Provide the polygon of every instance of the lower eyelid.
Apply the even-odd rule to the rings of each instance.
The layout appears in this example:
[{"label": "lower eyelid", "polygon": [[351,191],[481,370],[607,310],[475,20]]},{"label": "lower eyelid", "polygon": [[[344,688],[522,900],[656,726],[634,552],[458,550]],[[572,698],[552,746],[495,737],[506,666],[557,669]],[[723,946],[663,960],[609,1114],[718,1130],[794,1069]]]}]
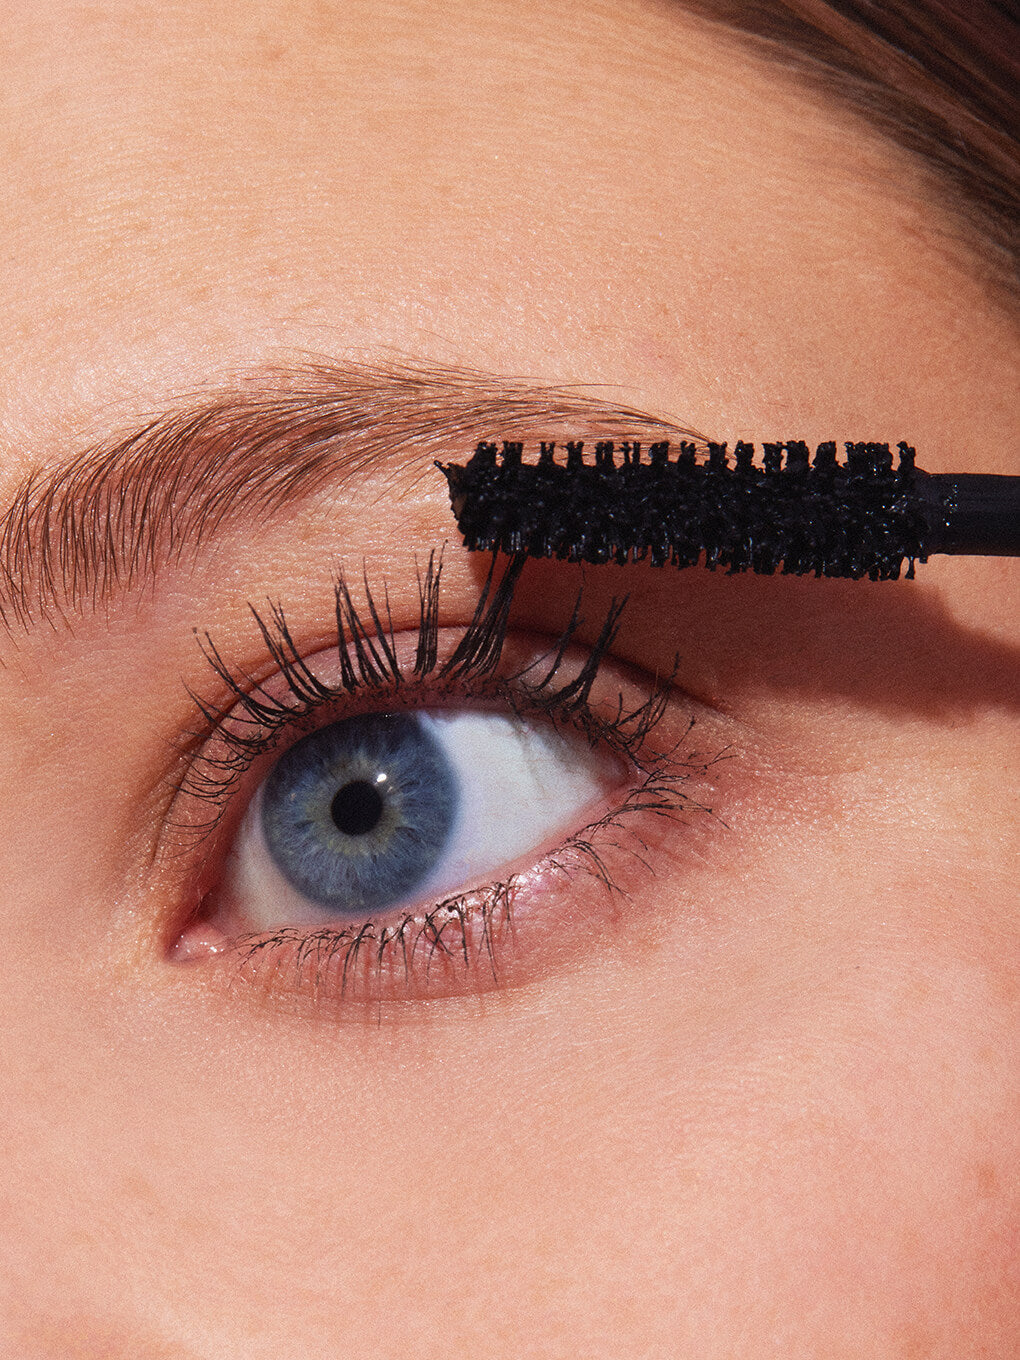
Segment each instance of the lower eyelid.
[{"label": "lower eyelid", "polygon": [[703,857],[707,842],[725,828],[697,796],[706,793],[707,776],[684,771],[684,792],[667,800],[658,781],[669,776],[665,762],[656,774],[641,779],[624,806],[607,807],[604,817],[506,882],[410,913],[354,925],[346,929],[296,927],[213,939],[214,952],[200,961],[230,996],[245,995],[260,1003],[336,1020],[408,1016],[418,1004],[506,991],[541,979],[594,956],[604,948],[623,947],[652,926],[660,908],[642,895],[656,876]]},{"label": "lower eyelid", "polygon": [[[196,846],[184,844],[203,824],[203,809],[187,806],[168,856],[181,855],[183,899],[164,935],[164,956],[202,969],[207,979],[266,1001],[339,1016],[386,1006],[504,989],[545,975],[591,952],[602,937],[639,930],[645,904],[643,890],[658,871],[701,854],[700,843],[722,826],[707,810],[710,760],[690,757],[689,729],[696,704],[672,689],[659,692],[649,679],[602,656],[585,713],[591,716],[590,739],[601,742],[627,712],[638,716],[626,736],[628,760],[642,752],[625,806],[608,808],[606,816],[506,882],[390,919],[369,920],[347,928],[286,927],[261,933],[233,934],[218,928],[205,909],[217,876],[216,849],[203,851],[204,867],[186,872],[196,861]],[[520,635],[501,649],[502,673],[513,676],[535,658],[550,655],[550,640]],[[559,654],[564,675],[582,674],[588,652],[572,644]],[[212,840],[221,844],[244,810],[232,794],[228,819],[213,826]],[[463,630],[439,630],[439,653],[453,650]],[[366,699],[376,710],[388,695],[367,686]],[[656,748],[670,753],[656,758],[644,752],[654,728]],[[389,691],[389,701],[409,706],[406,689]],[[412,655],[414,639],[401,634],[397,644]],[[191,789],[183,801],[199,803]],[[427,693],[412,707],[430,703]],[[723,749],[709,736],[708,748]],[[258,760],[243,777],[257,773]],[[318,656],[306,663],[317,669]]]}]

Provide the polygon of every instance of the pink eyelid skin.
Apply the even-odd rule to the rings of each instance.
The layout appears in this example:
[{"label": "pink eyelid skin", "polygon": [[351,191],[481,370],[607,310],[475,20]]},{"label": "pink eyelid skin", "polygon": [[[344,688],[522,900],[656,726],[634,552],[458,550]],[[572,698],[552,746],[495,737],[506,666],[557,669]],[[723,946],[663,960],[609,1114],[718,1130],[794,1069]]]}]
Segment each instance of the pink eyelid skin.
[{"label": "pink eyelid skin", "polygon": [[[414,660],[421,655],[421,627],[388,634],[394,661],[403,679],[342,691],[344,663],[335,644],[304,660],[288,636],[283,661],[299,665],[299,686],[314,681],[341,694],[312,708],[296,702],[291,680],[279,670],[254,689],[242,678],[238,685],[292,711],[273,733],[258,734],[237,704],[208,737],[191,768],[208,780],[202,762],[223,770],[239,753],[223,735],[238,722],[252,751],[265,735],[265,748],[234,769],[211,824],[209,802],[197,795],[198,783],[186,775],[171,816],[177,854],[190,863],[190,882],[182,882],[181,903],[164,936],[164,955],[173,965],[202,970],[207,982],[265,1003],[340,1018],[392,1010],[403,1014],[414,1003],[509,990],[578,961],[613,935],[640,927],[640,884],[721,831],[722,823],[710,810],[713,756],[696,755],[690,735],[696,703],[674,688],[661,688],[603,652],[578,709],[558,712],[554,696],[583,674],[592,649],[531,634],[508,633],[500,644],[498,667],[482,675],[436,676],[445,659],[455,656],[468,630],[435,626],[433,673],[414,678]],[[538,846],[520,862],[500,868],[497,881],[376,919],[324,926],[291,925],[257,933],[247,929],[239,908],[219,896],[224,861],[248,803],[280,752],[305,733],[355,713],[440,706],[514,706],[528,722],[553,722],[615,752],[626,784],[585,813],[584,822],[554,845]],[[222,712],[229,694],[210,700],[206,712]],[[552,655],[556,661],[555,684],[542,685]],[[358,641],[348,637],[348,660]]]}]

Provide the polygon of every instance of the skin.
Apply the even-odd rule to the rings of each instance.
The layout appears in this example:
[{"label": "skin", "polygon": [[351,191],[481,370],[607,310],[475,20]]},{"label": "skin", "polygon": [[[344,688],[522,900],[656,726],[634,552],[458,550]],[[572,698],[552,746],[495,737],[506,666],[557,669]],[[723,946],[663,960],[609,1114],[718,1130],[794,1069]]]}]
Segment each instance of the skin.
[{"label": "skin", "polygon": [[[508,991],[438,1001],[370,1024],[218,984],[214,969],[167,960],[174,892],[138,869],[160,821],[151,795],[196,716],[183,687],[209,681],[190,630],[200,626],[248,666],[264,665],[245,602],[281,597],[304,645],[328,642],[331,577],[339,561],[390,585],[399,628],[414,626],[414,554],[452,536],[444,487],[410,476],[386,493],[372,476],[269,532],[225,535],[210,562],[161,576],[154,591],[78,621],[0,639],[0,874],[7,907],[0,963],[0,1351],[25,1360],[378,1357],[1001,1357],[1020,1350],[1016,809],[1018,576],[1014,561],[939,558],[898,584],[728,577],[629,568],[589,572],[591,619],[614,592],[633,596],[615,653],[639,688],[682,653],[665,733],[698,716],[702,751],[730,753],[695,786],[718,816],[659,838],[648,870],[621,867],[633,907],[608,909],[595,884],[579,885],[570,941]],[[400,354],[556,383],[609,384],[612,397],[722,438],[909,438],[928,470],[1013,472],[1016,333],[981,282],[981,268],[917,168],[868,131],[679,10],[650,3],[201,2],[75,5],[24,1],[5,6],[0,219],[3,491],[180,397],[313,354],[374,361]],[[537,564],[518,595],[519,627],[555,633],[577,585],[577,570]],[[464,624],[477,598],[478,566],[449,544],[443,625]]]}]

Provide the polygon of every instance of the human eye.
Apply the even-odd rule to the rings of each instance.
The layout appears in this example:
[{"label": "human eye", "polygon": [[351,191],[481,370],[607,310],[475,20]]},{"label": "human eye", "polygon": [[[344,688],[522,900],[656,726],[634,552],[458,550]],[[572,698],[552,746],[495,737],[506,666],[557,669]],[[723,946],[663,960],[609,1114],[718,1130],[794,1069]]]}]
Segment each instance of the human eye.
[{"label": "human eye", "polygon": [[323,925],[378,918],[421,901],[447,899],[544,846],[625,784],[623,762],[560,731],[516,714],[455,707],[406,711],[373,711],[341,719],[305,735],[278,758],[250,803],[233,842],[218,895],[220,905],[268,930],[292,923]]},{"label": "human eye", "polygon": [[419,580],[419,613],[414,628],[396,628],[366,581],[358,605],[343,579],[335,585],[333,641],[305,649],[295,641],[281,606],[253,612],[268,666],[235,671],[210,637],[201,642],[220,691],[215,699],[195,696],[203,728],[194,732],[169,823],[168,848],[193,878],[166,940],[170,959],[261,997],[341,1015],[511,988],[549,970],[584,938],[592,947],[664,840],[666,828],[706,811],[698,796],[710,762],[675,740],[690,731],[692,716],[678,709],[669,677],[634,677],[612,657],[624,605],[609,604],[591,646],[580,645],[581,598],[560,634],[545,638],[509,628],[510,607],[524,559],[491,570],[468,626],[441,627],[440,566],[433,557]]}]

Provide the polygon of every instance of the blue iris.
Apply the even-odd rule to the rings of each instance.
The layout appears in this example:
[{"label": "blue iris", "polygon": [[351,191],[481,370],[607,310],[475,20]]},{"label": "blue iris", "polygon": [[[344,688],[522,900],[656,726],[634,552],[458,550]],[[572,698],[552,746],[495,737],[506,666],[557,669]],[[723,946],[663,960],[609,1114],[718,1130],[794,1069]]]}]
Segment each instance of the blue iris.
[{"label": "blue iris", "polygon": [[364,715],[343,720],[308,735],[284,753],[272,770],[264,786],[261,817],[266,846],[278,870],[296,890],[315,903],[332,911],[359,917],[397,905],[424,883],[441,855],[457,820],[459,802],[458,777],[426,719],[410,713]]}]

